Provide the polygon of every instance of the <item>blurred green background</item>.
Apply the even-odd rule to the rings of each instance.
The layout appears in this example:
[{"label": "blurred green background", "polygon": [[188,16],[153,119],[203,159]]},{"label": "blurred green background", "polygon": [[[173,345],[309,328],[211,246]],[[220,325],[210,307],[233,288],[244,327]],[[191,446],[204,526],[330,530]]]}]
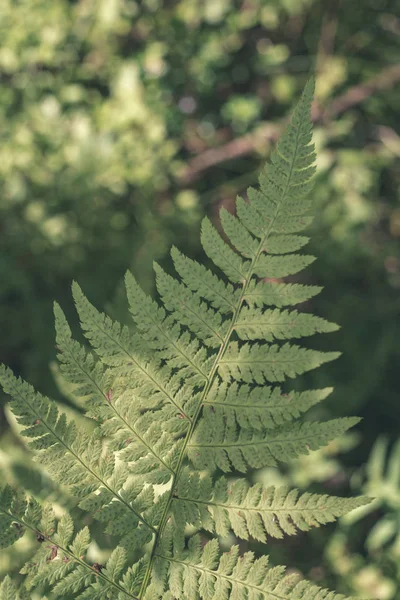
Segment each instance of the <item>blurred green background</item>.
[{"label": "blurred green background", "polygon": [[[400,0],[0,0],[0,359],[41,390],[70,405],[51,363],[55,357],[52,300],[58,300],[76,325],[70,293],[71,279],[77,279],[91,300],[120,320],[127,320],[121,278],[130,267],[147,291],[153,292],[152,260],[169,265],[168,250],[173,242],[192,257],[204,259],[199,243],[200,220],[206,213],[214,219],[222,205],[233,211],[234,197],[254,182],[310,72],[316,72],[317,86],[314,113],[318,166],[314,196],[316,218],[311,233],[312,249],[319,259],[302,277],[326,288],[312,303],[313,312],[341,324],[342,330],[316,342],[320,347],[343,350],[343,358],[309,377],[312,385],[334,385],[337,391],[315,413],[322,418],[356,413],[364,417],[356,432],[331,447],[293,465],[289,472],[260,474],[269,481],[278,478],[295,485],[342,495],[363,490],[379,498],[370,513],[332,528],[271,545],[274,559],[284,561],[313,579],[347,593],[384,600],[400,598],[400,451],[393,445],[400,431],[398,380],[400,324],[400,138],[398,133],[400,97]],[[5,477],[14,481],[23,476],[24,449],[3,413],[0,452]],[[20,567],[18,557],[9,555],[0,572]],[[44,496],[47,483],[42,479],[31,486]]]}]

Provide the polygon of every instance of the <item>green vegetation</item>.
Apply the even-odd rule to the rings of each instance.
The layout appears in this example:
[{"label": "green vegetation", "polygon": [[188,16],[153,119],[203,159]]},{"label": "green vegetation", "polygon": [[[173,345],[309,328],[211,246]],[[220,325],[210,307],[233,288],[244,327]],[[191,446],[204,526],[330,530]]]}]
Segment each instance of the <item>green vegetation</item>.
[{"label": "green vegetation", "polygon": [[[90,435],[59,411],[55,402],[35,392],[31,385],[14,376],[6,366],[1,368],[0,381],[5,392],[11,396],[10,406],[35,456],[58,484],[64,486],[77,501],[77,506],[100,523],[116,543],[104,567],[89,561],[87,553],[91,540],[88,526],[74,535],[74,521],[67,512],[57,524],[53,510],[4,487],[0,500],[2,546],[9,547],[28,531],[35,534],[40,548],[20,572],[27,575],[24,587],[44,594],[48,586],[53,597],[140,599],[243,600],[256,594],[260,599],[278,595],[289,600],[295,597],[345,599],[285,573],[283,567],[270,567],[266,554],[256,560],[252,551],[241,555],[238,544],[221,555],[218,536],[207,542],[201,531],[225,538],[232,530],[239,539],[266,542],[268,536],[279,538],[323,524],[369,502],[368,497],[345,499],[257,485],[249,487],[246,479],[215,478],[217,470],[247,472],[285,462],[318,449],[359,421],[355,418],[294,422],[293,397],[278,387],[266,389],[270,402],[259,403],[267,382],[284,382],[338,357],[340,353],[311,350],[286,341],[338,328],[316,316],[265,307],[288,304],[294,286],[263,281],[272,272],[279,279],[295,274],[310,264],[315,257],[297,253],[310,239],[298,234],[310,223],[308,198],[315,169],[315,154],[312,142],[311,105],[314,85],[309,81],[289,125],[271,156],[271,164],[260,173],[260,189],[247,188],[248,202],[239,197],[236,205],[237,217],[221,209],[221,224],[233,250],[205,217],[202,224],[202,247],[219,271],[215,273],[195,262],[174,250],[176,269],[182,279],[175,279],[156,266],[157,286],[163,305],[147,298],[129,271],[126,278],[127,293],[136,333],[96,310],[75,283],[72,288],[83,331],[98,359],[71,338],[71,331],[59,304],[55,305],[57,339],[63,375],[78,396],[88,399],[87,416],[97,423]],[[314,390],[298,394],[313,404],[326,397],[330,390]],[[254,425],[253,397],[257,398],[261,419]],[[298,285],[305,297],[313,296],[316,290]],[[260,307],[253,307],[255,289]],[[10,579],[6,579],[3,586],[9,593]]]},{"label": "green vegetation", "polygon": [[[312,111],[318,156],[314,190],[310,194],[316,219],[308,232],[311,238],[308,252],[319,258],[291,281],[326,289],[298,308],[340,323],[341,329],[315,341],[318,351],[342,350],[343,357],[303,376],[308,389],[336,388],[333,394],[313,407],[311,398],[296,397],[317,421],[356,413],[364,417],[355,432],[309,457],[300,457],[279,471],[266,469],[259,477],[268,486],[273,482],[320,494],[373,493],[362,471],[380,432],[389,441],[380,472],[385,480],[386,465],[399,432],[398,393],[400,251],[398,107],[400,103],[399,28],[397,0],[327,2],[322,0],[67,0],[3,0],[0,7],[0,160],[0,360],[43,392],[57,398],[58,408],[86,428],[81,402],[54,363],[54,328],[49,316],[54,298],[63,306],[75,335],[79,332],[69,292],[71,279],[76,279],[95,304],[120,321],[129,323],[122,281],[128,265],[146,292],[156,293],[150,265],[156,259],[167,274],[173,272],[168,250],[172,243],[197,261],[205,260],[199,244],[200,219],[206,214],[219,229],[217,214],[221,205],[233,214],[236,195],[255,184],[261,168],[283,130],[291,106],[299,96],[311,71],[316,73],[316,101]],[[399,513],[395,493],[385,496],[371,513],[350,524],[346,522],[268,544],[273,564],[288,563],[316,583],[359,597],[374,596],[380,600],[394,600],[400,581],[395,540]],[[41,502],[49,500],[57,511],[73,505],[67,492],[50,481],[48,474],[33,463],[9,409],[5,409],[0,443],[1,477],[14,487],[23,486]],[[32,544],[27,537],[2,554],[0,578],[9,570],[13,578],[32,553]],[[91,524],[97,562],[105,562],[112,544],[100,526]],[[269,312],[272,335],[282,334],[283,305]],[[378,529],[383,522],[380,544],[368,542],[370,532]],[[238,334],[254,336],[248,317]],[[264,296],[252,291],[253,309],[259,308]],[[249,417],[236,408],[235,417],[242,426]],[[252,538],[245,547],[261,552]]]}]

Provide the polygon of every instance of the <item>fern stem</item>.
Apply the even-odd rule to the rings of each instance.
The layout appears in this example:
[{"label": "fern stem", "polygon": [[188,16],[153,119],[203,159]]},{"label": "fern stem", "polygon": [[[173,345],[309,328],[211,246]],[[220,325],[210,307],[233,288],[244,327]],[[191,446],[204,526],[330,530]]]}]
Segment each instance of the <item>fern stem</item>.
[{"label": "fern stem", "polygon": [[205,387],[191,425],[189,429],[181,452],[172,483],[169,498],[161,520],[155,540],[149,563],[139,595],[140,599],[141,598],[149,582],[154,561],[156,555],[155,551],[159,540],[167,523],[168,515],[175,491],[175,486],[182,468],[187,446],[195,428],[203,406],[203,402],[210,390],[218,369],[221,360],[227,348],[242,306],[253,272],[256,263],[263,250],[263,247],[278,213],[278,208],[273,220],[272,219],[268,230],[259,245],[258,251],[249,268],[248,274],[242,288],[241,294],[238,300],[237,306],[232,318],[231,323],[224,340],[220,348],[212,367]]}]

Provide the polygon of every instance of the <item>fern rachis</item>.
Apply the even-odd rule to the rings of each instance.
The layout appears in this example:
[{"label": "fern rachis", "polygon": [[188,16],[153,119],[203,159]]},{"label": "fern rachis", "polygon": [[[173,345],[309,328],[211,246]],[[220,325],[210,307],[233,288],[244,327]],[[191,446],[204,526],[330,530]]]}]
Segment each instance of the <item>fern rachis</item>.
[{"label": "fern rachis", "polygon": [[[266,556],[256,559],[249,551],[240,557],[237,546],[221,555],[216,537],[202,548],[201,530],[223,537],[231,530],[241,539],[279,537],[324,524],[367,502],[365,498],[348,499],[249,484],[243,479],[231,480],[219,474],[271,466],[321,447],[356,423],[357,419],[336,419],[322,423],[295,421],[306,411],[329,394],[330,389],[286,393],[278,384],[338,357],[339,353],[313,351],[287,341],[334,330],[338,327],[318,317],[288,308],[315,296],[319,287],[268,281],[297,273],[314,261],[314,257],[297,253],[309,240],[299,233],[309,224],[307,195],[311,188],[315,159],[309,113],[312,95],[312,82],[308,83],[289,126],[271,157],[271,165],[260,175],[260,190],[248,189],[249,203],[237,198],[237,217],[221,210],[221,225],[230,244],[226,243],[208,219],[203,220],[201,239],[205,252],[217,268],[215,274],[173,248],[171,253],[180,281],[154,266],[161,305],[145,295],[131,274],[126,275],[126,289],[136,332],[115,322],[92,306],[76,283],[72,288],[83,331],[95,354],[88,353],[73,337],[60,306],[54,306],[61,371],[78,396],[85,399],[86,415],[97,424],[91,435],[69,422],[53,403],[2,367],[0,381],[12,398],[11,406],[38,459],[58,482],[69,488],[79,507],[101,522],[118,543],[105,566],[100,568],[84,559],[90,540],[87,527],[75,535],[72,520],[66,515],[57,525],[50,509],[4,487],[0,501],[0,523],[4,545],[9,545],[29,529],[52,545],[39,547],[35,560],[40,569],[25,567],[27,589],[48,585],[54,598],[109,598],[145,600],[205,600],[284,599],[335,600],[343,597],[285,575],[283,567],[270,567]],[[0,592],[6,598],[14,584],[6,578]],[[139,559],[127,567],[128,555],[133,549]],[[193,526],[201,534],[190,535],[187,525]],[[28,598],[23,589],[15,593]]]}]

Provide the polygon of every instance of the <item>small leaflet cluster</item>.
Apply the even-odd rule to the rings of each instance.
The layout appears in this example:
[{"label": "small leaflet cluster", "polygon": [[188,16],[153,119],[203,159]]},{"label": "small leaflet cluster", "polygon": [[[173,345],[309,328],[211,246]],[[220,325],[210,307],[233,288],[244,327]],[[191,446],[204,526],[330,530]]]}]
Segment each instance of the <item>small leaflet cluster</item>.
[{"label": "small leaflet cluster", "polygon": [[[256,559],[251,552],[241,554],[237,545],[222,554],[218,539],[232,531],[238,539],[265,541],[323,525],[369,501],[365,498],[340,498],[248,483],[245,478],[231,477],[232,471],[244,473],[290,460],[323,446],[358,422],[356,418],[336,419],[325,422],[299,421],[302,415],[331,392],[331,388],[295,392],[284,389],[284,382],[338,357],[339,353],[316,351],[299,345],[303,337],[337,330],[336,324],[292,308],[318,294],[321,288],[281,281],[310,265],[315,258],[299,252],[309,239],[300,233],[311,221],[308,212],[315,158],[310,117],[313,82],[308,82],[288,127],[259,178],[260,189],[248,188],[248,199],[237,198],[236,217],[223,209],[220,215],[222,236],[206,217],[202,224],[201,243],[214,268],[210,270],[173,248],[171,254],[178,278],[155,266],[159,302],[147,297],[129,272],[125,284],[134,327],[123,326],[97,310],[74,282],[73,293],[83,332],[91,351],[74,340],[62,309],[55,303],[56,340],[61,371],[91,423],[89,430],[68,419],[54,401],[40,394],[5,367],[0,368],[0,383],[10,398],[10,406],[33,453],[57,484],[68,490],[80,509],[99,522],[116,546],[104,565],[90,562],[88,551],[91,541],[88,527],[77,531],[68,512],[57,520],[50,506],[6,485],[0,492],[0,547],[10,546],[26,533],[36,540],[37,552],[23,569],[24,584],[18,587],[8,576],[0,586],[0,600],[29,599],[32,589],[51,598],[161,600],[339,600],[345,597],[286,574],[284,567],[270,565],[267,555]],[[204,532],[212,541],[204,543]]]}]

